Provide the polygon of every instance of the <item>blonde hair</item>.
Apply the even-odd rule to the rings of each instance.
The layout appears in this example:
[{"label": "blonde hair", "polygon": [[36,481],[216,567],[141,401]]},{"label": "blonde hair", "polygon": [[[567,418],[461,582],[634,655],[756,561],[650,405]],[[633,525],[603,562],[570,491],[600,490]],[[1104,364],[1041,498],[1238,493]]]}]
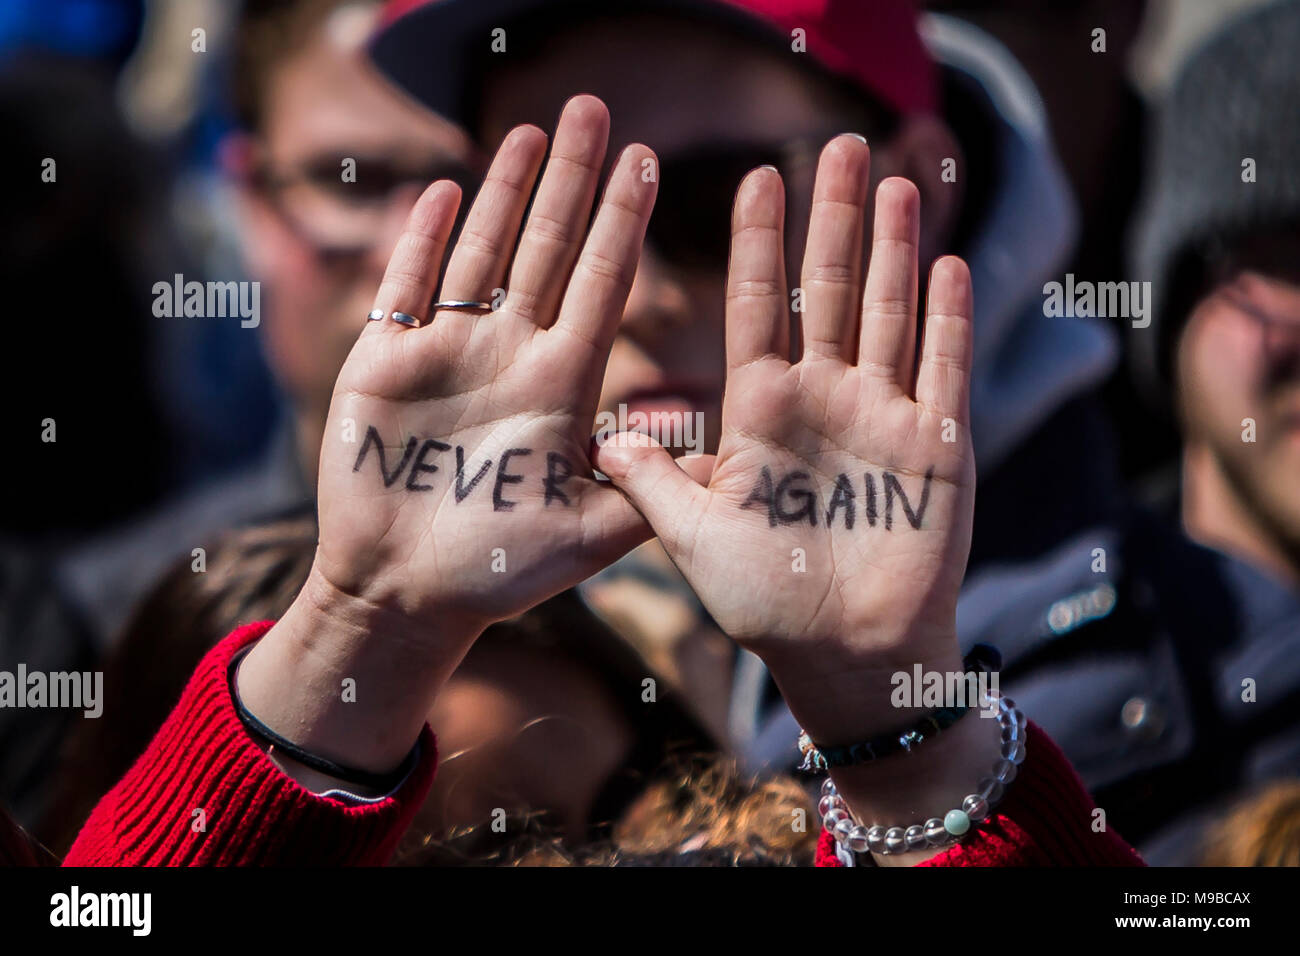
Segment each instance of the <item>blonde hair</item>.
[{"label": "blonde hair", "polygon": [[457,830],[440,838],[425,834],[399,854],[399,865],[466,865],[548,867],[582,866],[811,866],[819,827],[813,800],[795,780],[783,777],[753,777],[742,774],[731,760],[702,756],[679,762],[652,781],[610,828],[610,839],[574,849],[548,831],[540,817],[533,815],[510,822],[506,831],[514,835],[505,843],[485,825]]},{"label": "blonde hair", "polygon": [[1252,867],[1300,867],[1300,779],[1272,784],[1257,794],[1237,804],[1208,837],[1201,864],[1207,866]]},{"label": "blonde hair", "polygon": [[747,862],[792,865],[811,861],[816,841],[816,813],[812,800],[796,781],[782,777],[756,778],[742,775],[732,760],[717,760],[688,766],[675,776],[655,782],[628,810],[614,828],[614,843],[623,851],[646,855],[677,853],[687,849],[720,853],[738,864]]}]

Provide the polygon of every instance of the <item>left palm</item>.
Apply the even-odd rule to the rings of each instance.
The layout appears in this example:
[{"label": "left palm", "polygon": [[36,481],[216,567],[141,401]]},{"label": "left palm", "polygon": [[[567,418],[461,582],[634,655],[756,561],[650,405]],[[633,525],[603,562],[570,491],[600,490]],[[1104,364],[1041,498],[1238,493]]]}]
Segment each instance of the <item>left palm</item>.
[{"label": "left palm", "polygon": [[858,660],[938,660],[952,654],[955,605],[969,549],[973,509],[974,471],[968,424],[971,304],[969,272],[959,258],[940,259],[931,276],[923,353],[914,385],[919,197],[910,181],[888,179],[879,187],[870,275],[861,287],[862,231],[868,179],[868,149],[854,138],[840,137],[823,152],[803,268],[803,357],[791,363],[782,244],[783,197],[778,173],[757,169],[741,186],[736,203],[727,302],[728,375],[719,452],[707,487],[693,482],[662,451],[633,436],[636,446],[608,444],[598,450],[596,463],[646,516],[665,547],[719,625],[737,641],[769,659],[821,658],[843,668]]}]

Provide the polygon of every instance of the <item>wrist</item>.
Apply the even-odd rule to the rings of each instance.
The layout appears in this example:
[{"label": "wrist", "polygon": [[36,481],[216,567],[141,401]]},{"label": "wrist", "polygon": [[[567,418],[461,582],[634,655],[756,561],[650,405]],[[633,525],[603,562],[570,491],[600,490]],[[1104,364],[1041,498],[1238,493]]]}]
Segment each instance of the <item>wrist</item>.
[{"label": "wrist", "polygon": [[764,659],[792,712],[815,742],[830,746],[848,745],[908,726],[934,708],[921,705],[915,694],[907,693],[919,670],[921,674],[963,672],[964,666],[954,632],[931,640],[902,642],[899,649],[861,653],[794,648],[796,656],[788,661],[769,656]]},{"label": "wrist", "polygon": [[431,649],[437,657],[444,649],[461,654],[491,622],[456,609],[452,602],[436,594],[435,581],[421,581],[417,587],[410,586],[404,572],[395,573],[391,570],[368,574],[365,580],[358,580],[344,572],[318,548],[311,570],[291,609],[304,617],[327,618],[359,636],[374,635],[388,646],[391,652],[408,655],[413,662],[428,660]]},{"label": "wrist", "polygon": [[431,627],[422,628],[400,613],[341,594],[314,573],[287,612],[244,658],[234,679],[243,705],[264,725],[305,750],[338,763],[378,774],[389,772],[407,756],[417,740],[438,693],[477,635],[463,630],[437,632]]},{"label": "wrist", "polygon": [[[948,730],[927,740],[912,753],[897,755],[875,762],[835,769],[829,774],[856,820],[864,826],[905,827],[932,818],[943,819],[949,810],[960,807],[965,796],[975,791],[980,781],[989,776],[1002,751],[999,721],[981,718],[972,712]],[[910,866],[946,851],[943,846],[894,855],[874,855],[878,866]]]},{"label": "wrist", "polygon": [[[795,647],[789,660],[772,655],[765,659],[793,714],[817,745],[846,746],[905,729],[936,709],[912,690],[918,679],[931,674],[964,674],[966,670],[953,629],[936,632],[926,639],[915,634],[897,642],[876,642],[868,653],[842,649],[821,653],[814,647]],[[915,750],[859,765],[834,768],[830,776],[855,817],[867,825],[893,826],[942,815],[961,802],[1000,757],[999,722],[986,719],[982,701],[945,701],[940,706],[961,703],[973,709],[949,728],[926,738]],[[881,865],[912,865],[944,851],[936,849],[876,858]]]}]

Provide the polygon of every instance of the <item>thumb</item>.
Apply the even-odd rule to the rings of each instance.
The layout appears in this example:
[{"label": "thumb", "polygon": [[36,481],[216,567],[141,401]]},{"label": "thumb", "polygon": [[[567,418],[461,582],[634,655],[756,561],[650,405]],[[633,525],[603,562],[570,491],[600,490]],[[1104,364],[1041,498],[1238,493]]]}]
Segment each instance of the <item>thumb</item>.
[{"label": "thumb", "polygon": [[713,469],[716,463],[716,455],[695,455],[675,459],[676,465],[698,484],[707,487],[711,480]]},{"label": "thumb", "polygon": [[[676,556],[682,529],[695,526],[706,507],[709,493],[699,480],[708,480],[700,458],[685,459],[682,466],[654,439],[640,432],[620,432],[593,440],[591,455],[593,466],[607,477],[643,515],[672,556]],[[712,455],[706,463],[711,471]]]}]

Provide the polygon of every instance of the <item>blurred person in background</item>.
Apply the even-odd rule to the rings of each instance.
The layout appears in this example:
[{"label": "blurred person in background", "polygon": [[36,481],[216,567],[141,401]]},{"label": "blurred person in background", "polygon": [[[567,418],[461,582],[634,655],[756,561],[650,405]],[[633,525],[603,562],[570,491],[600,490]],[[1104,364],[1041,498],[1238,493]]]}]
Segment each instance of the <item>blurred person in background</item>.
[{"label": "blurred person in background", "polygon": [[1196,544],[1175,572],[1182,578],[1184,614],[1196,623],[1195,640],[1182,653],[1200,664],[1194,703],[1205,735],[1214,740],[1187,778],[1208,807],[1194,823],[1172,821],[1143,848],[1154,863],[1186,863],[1196,859],[1202,822],[1213,819],[1218,790],[1206,787],[1211,780],[1255,788],[1300,773],[1300,174],[1294,160],[1300,153],[1300,78],[1293,59],[1300,42],[1300,3],[1288,0],[1248,12],[1225,25],[1186,61],[1163,110],[1135,249],[1138,274],[1155,285],[1155,322],[1131,333],[1138,377],[1154,407],[1173,412],[1182,434],[1181,487],[1167,504],[1170,516]]},{"label": "blurred person in background", "polygon": [[345,0],[248,0],[234,28],[231,68],[238,126],[220,145],[221,165],[234,183],[241,250],[251,278],[260,283],[261,317],[255,332],[288,409],[263,456],[251,465],[208,482],[115,533],[97,539],[62,561],[58,581],[88,620],[101,643],[108,646],[138,600],[172,562],[230,528],[272,518],[310,501],[328,401],[334,380],[357,333],[356,316],[379,280],[401,222],[424,184],[437,177],[472,184],[475,159],[469,140],[452,125],[411,105],[379,77],[363,56],[363,44],[374,24],[378,4]]},{"label": "blurred person in background", "polygon": [[[52,349],[49,325],[28,322],[14,328],[14,354],[45,379],[43,388],[11,375],[12,406],[29,426],[21,443],[36,463],[19,471],[12,491],[27,505],[5,518],[13,546],[0,540],[0,669],[54,672],[92,668],[109,654],[134,605],[178,558],[189,555],[195,573],[203,566],[194,555],[225,530],[275,516],[309,503],[329,395],[404,217],[423,185],[440,176],[471,183],[474,152],[462,132],[402,99],[368,64],[361,49],[378,13],[378,4],[337,0],[248,0],[227,49],[215,28],[208,40],[213,57],[230,59],[240,126],[221,143],[222,164],[235,188],[244,258],[261,291],[258,328],[239,328],[240,319],[156,315],[155,282],[240,279],[191,254],[169,212],[176,186],[169,156],[131,131],[113,98],[114,84],[141,31],[141,3],[7,5],[0,27],[7,54],[0,103],[21,146],[5,153],[6,182],[18,182],[1,259],[20,312],[45,315],[48,290],[70,285],[96,304],[71,353]],[[0,795],[21,822],[32,826],[41,815],[49,781],[47,761],[67,726],[65,709],[4,708],[0,713]],[[258,336],[289,411],[262,458],[236,471],[211,424],[263,434],[267,423],[253,420],[239,358],[226,347],[242,336]],[[223,375],[228,405],[194,419],[193,402],[210,393],[202,383],[177,381],[194,360]],[[184,492],[185,460],[198,445],[200,484]],[[56,159],[56,182],[40,182],[46,156]],[[187,20],[184,35],[167,37],[193,57]],[[41,441],[46,419],[53,419],[58,441]],[[102,482],[94,495],[84,493],[92,467]],[[234,331],[212,336],[213,322],[231,323]]]}]

